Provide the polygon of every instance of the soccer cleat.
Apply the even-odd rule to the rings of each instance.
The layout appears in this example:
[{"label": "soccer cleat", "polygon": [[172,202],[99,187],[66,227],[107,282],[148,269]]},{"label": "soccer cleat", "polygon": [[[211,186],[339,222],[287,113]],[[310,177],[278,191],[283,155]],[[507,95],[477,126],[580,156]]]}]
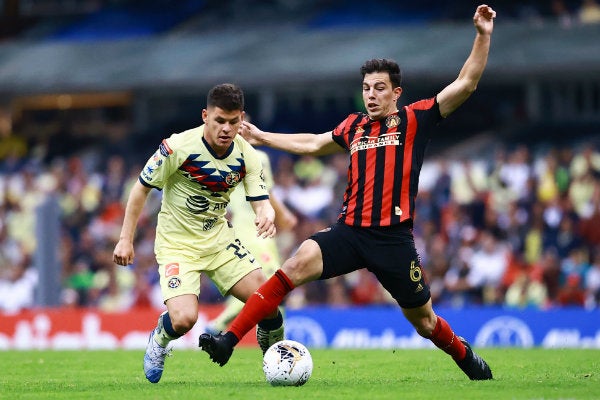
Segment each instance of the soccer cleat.
[{"label": "soccer cleat", "polygon": [[256,333],[256,338],[259,345],[264,355],[271,345],[284,339],[284,325],[274,330],[269,331],[257,326]]},{"label": "soccer cleat", "polygon": [[162,330],[162,313],[158,321],[158,325],[150,334],[144,358],[143,366],[146,378],[152,383],[157,383],[161,378],[164,368],[164,362],[166,357],[171,355],[171,346],[163,347],[158,344],[153,338],[154,334]]},{"label": "soccer cleat", "polygon": [[477,354],[472,350],[468,342],[460,336],[459,339],[464,345],[466,349],[466,355],[464,359],[460,361],[456,361],[457,364],[466,375],[472,380],[488,380],[493,378],[491,370],[487,363]]},{"label": "soccer cleat", "polygon": [[214,335],[204,333],[199,336],[199,347],[204,351],[209,354],[210,359],[222,367],[228,362],[233,352],[233,345],[228,341],[226,336],[222,334]]}]

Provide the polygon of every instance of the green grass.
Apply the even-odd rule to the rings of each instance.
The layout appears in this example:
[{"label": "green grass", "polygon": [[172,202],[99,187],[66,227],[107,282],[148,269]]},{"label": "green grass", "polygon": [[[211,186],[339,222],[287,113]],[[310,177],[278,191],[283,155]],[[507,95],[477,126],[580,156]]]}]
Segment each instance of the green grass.
[{"label": "green grass", "polygon": [[264,380],[259,349],[240,348],[236,350],[228,365],[222,368],[210,362],[207,355],[200,351],[176,350],[166,362],[166,368],[160,383],[152,385],[145,380],[141,365],[144,351],[0,351],[0,399],[203,399],[255,399],[259,400],[314,399],[442,399],[446,400],[455,399],[600,399],[600,350],[492,349],[480,349],[479,353],[488,361],[494,373],[494,381],[470,382],[448,357],[439,350],[346,350],[312,349],[314,368],[312,377],[304,387],[270,387]]}]

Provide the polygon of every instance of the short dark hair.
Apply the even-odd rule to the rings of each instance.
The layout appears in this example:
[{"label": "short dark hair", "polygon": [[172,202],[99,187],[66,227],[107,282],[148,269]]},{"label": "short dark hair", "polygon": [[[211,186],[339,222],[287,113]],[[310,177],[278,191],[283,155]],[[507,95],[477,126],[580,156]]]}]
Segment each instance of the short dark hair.
[{"label": "short dark hair", "polygon": [[237,85],[229,83],[224,83],[215,86],[208,92],[207,99],[207,107],[218,107],[227,111],[244,110],[244,95],[242,90]]},{"label": "short dark hair", "polygon": [[402,77],[401,74],[401,70],[399,66],[395,61],[386,59],[372,59],[366,61],[360,69],[363,79],[366,74],[377,72],[388,72],[393,89],[394,88],[401,86]]}]

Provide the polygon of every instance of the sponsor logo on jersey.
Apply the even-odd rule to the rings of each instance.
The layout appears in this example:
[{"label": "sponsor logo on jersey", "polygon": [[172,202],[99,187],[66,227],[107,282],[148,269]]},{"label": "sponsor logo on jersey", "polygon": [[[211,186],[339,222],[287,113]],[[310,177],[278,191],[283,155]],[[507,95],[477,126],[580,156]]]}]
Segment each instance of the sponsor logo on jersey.
[{"label": "sponsor logo on jersey", "polygon": [[159,150],[161,154],[165,157],[167,157],[174,152],[171,150],[166,141],[167,140],[163,140],[159,146]]},{"label": "sponsor logo on jersey", "polygon": [[206,231],[207,231],[213,228],[217,222],[218,220],[218,218],[208,218],[210,219],[205,219],[203,222],[203,230]]},{"label": "sponsor logo on jersey", "polygon": [[154,172],[154,167],[150,165],[147,165],[145,170],[145,174],[150,175]]},{"label": "sponsor logo on jersey", "polygon": [[186,202],[186,206],[191,213],[196,214],[200,214],[207,211],[209,209],[210,203],[207,197],[199,195],[195,196],[191,196],[187,198]]},{"label": "sponsor logo on jersey", "polygon": [[179,264],[177,263],[170,263],[165,266],[165,277],[167,277],[177,275],[179,274]]},{"label": "sponsor logo on jersey", "polygon": [[382,147],[385,146],[396,146],[401,145],[400,139],[401,133],[389,133],[376,137],[361,137],[353,141],[350,145],[350,152],[353,153],[360,150],[364,150]]}]

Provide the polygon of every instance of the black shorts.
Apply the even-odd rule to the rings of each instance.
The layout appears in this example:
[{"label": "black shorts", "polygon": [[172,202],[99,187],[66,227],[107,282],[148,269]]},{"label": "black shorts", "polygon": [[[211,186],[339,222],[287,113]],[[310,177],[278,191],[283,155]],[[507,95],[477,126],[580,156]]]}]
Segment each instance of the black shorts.
[{"label": "black shorts", "polygon": [[382,285],[403,308],[412,308],[424,305],[430,298],[430,292],[423,273],[415,246],[411,227],[407,224],[403,224],[387,227],[365,228],[349,226],[342,223],[336,223],[330,227],[314,234],[310,238],[318,243],[322,252],[323,262],[323,273],[319,279],[326,279],[350,273],[361,268],[365,268],[373,273]]}]

